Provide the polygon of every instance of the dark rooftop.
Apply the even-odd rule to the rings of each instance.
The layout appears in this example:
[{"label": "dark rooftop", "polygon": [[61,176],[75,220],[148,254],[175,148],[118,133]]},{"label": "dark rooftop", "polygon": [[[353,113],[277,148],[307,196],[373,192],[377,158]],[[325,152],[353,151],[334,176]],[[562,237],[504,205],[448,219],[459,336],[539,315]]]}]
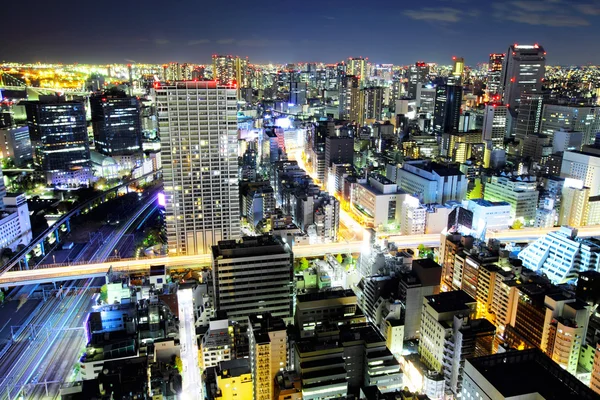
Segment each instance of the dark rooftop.
[{"label": "dark rooftop", "polygon": [[[546,400],[585,400],[598,399],[598,395],[574,376],[562,368],[547,356],[540,349],[521,350],[470,359],[466,362],[472,365],[505,398],[514,397],[528,394],[537,393]],[[487,394],[491,396],[492,392]]]},{"label": "dark rooftop", "polygon": [[425,297],[427,301],[432,308],[439,313],[465,310],[470,308],[468,304],[474,303],[477,301],[462,290],[455,291],[443,292],[436,295],[427,296]]}]

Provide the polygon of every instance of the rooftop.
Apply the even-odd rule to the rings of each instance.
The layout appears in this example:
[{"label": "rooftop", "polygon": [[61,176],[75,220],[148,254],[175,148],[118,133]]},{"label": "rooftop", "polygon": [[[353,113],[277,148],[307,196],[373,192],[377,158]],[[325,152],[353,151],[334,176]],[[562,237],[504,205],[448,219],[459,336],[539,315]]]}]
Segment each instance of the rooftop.
[{"label": "rooftop", "polygon": [[424,296],[430,306],[439,313],[457,311],[469,309],[469,305],[473,304],[477,301],[474,299],[465,292],[461,290],[455,291],[443,292],[436,295]]},{"label": "rooftop", "polygon": [[598,395],[572,375],[550,359],[538,349],[529,349],[531,350],[516,351],[475,358],[467,360],[466,371],[470,363],[504,398],[514,397],[536,393],[546,400],[569,400],[574,399],[586,400],[597,399]]}]

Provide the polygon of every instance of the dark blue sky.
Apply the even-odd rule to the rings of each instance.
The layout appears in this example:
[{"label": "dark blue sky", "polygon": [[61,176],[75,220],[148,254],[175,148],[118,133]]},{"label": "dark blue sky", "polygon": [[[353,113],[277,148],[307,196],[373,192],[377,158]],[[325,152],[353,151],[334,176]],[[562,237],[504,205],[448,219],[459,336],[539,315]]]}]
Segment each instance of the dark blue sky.
[{"label": "dark blue sky", "polygon": [[104,0],[33,0],[22,2],[12,0],[2,5],[3,14],[0,38],[0,59],[7,61],[35,61],[97,63],[118,62],[209,62],[212,53],[220,53],[249,56],[251,62],[293,62],[314,61],[335,62],[351,56],[364,56],[376,63],[408,64],[417,60],[448,63],[453,55],[463,56],[468,66],[485,61],[490,52],[504,52],[511,43],[539,43],[546,48],[549,64],[600,64],[599,40],[600,0],[526,0],[504,1],[468,0],[427,0],[423,1],[357,0],[332,1],[328,0],[255,1],[225,0]]}]

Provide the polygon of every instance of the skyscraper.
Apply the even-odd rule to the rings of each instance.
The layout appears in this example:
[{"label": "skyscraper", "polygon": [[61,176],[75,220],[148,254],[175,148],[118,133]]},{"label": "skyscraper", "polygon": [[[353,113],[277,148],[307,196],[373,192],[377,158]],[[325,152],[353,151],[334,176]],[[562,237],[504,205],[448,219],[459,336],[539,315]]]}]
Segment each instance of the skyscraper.
[{"label": "skyscraper", "polygon": [[360,81],[361,85],[366,81],[367,77],[367,73],[366,69],[367,65],[367,61],[365,58],[359,57],[354,58],[350,57],[352,58],[348,58],[347,62],[346,75],[352,75],[358,77],[359,81]]},{"label": "skyscraper", "polygon": [[407,91],[409,97],[414,99],[416,98],[417,88],[419,85],[427,82],[427,78],[429,74],[429,65],[424,62],[420,61],[415,63],[415,65],[410,66],[408,72],[408,84]]},{"label": "skyscraper", "polygon": [[570,129],[579,132],[583,132],[583,136],[582,141],[583,145],[589,145],[594,143],[596,133],[600,131],[600,108],[591,106],[576,106],[552,104],[544,104],[540,124],[540,133],[544,133],[552,138],[555,131],[562,129]]},{"label": "skyscraper", "polygon": [[439,85],[436,89],[434,116],[434,131],[440,134],[458,131],[460,119],[460,114],[462,99],[462,86],[446,85]]},{"label": "skyscraper", "polygon": [[169,253],[174,254],[206,254],[218,241],[238,238],[240,231],[237,144],[237,112],[235,90],[228,86],[222,86],[213,81],[187,81],[162,86],[156,89],[157,109],[161,139],[166,205],[166,223]]},{"label": "skyscraper", "polygon": [[488,69],[487,91],[489,96],[491,97],[495,94],[499,93],[501,81],[502,71],[503,62],[506,54],[498,53],[490,54]]},{"label": "skyscraper", "polygon": [[490,104],[485,107],[484,119],[482,135],[484,141],[491,141],[494,149],[504,149],[504,139],[506,131],[507,115],[507,107],[503,105],[494,104]]},{"label": "skyscraper", "polygon": [[351,121],[359,121],[360,117],[360,86],[358,77],[350,75],[346,75],[340,80],[339,97],[339,115],[340,119],[347,119]]},{"label": "skyscraper", "polygon": [[453,67],[452,74],[448,78],[448,84],[455,85],[461,85],[463,76],[465,63],[464,58],[455,56],[451,59],[453,59]]},{"label": "skyscraper", "polygon": [[245,237],[240,241],[229,240],[220,242],[212,248],[214,295],[216,311],[226,312],[229,320],[235,321],[243,325],[247,323],[248,316],[257,313],[268,312],[289,322],[293,314],[292,303],[292,288],[293,272],[292,267],[293,255],[289,246],[276,237],[266,236]]},{"label": "skyscraper", "polygon": [[34,163],[47,173],[75,170],[87,169],[91,166],[85,109],[83,103],[72,101],[67,102],[54,100],[50,102],[40,101],[25,102],[25,106],[29,131],[34,152]]},{"label": "skyscraper", "polygon": [[543,96],[540,94],[535,94],[524,92],[521,96],[519,111],[515,127],[515,138],[519,141],[520,151],[521,154],[524,145],[528,138],[540,132],[540,122],[543,105]]},{"label": "skyscraper", "polygon": [[368,120],[374,120],[376,121],[381,119],[383,111],[383,103],[384,91],[382,87],[369,87],[363,89],[361,95],[361,110],[362,118],[360,124],[361,126]]},{"label": "skyscraper", "polygon": [[124,92],[115,92],[94,95],[90,97],[90,102],[96,150],[101,153],[112,157],[127,156],[141,156],[142,150],[141,104],[138,98],[126,96]]},{"label": "skyscraper", "polygon": [[236,94],[237,98],[240,99],[241,93],[241,88],[249,87],[249,80],[248,59],[246,58],[234,57],[230,55],[212,55],[213,65],[213,80],[222,85],[234,86],[237,89]]},{"label": "skyscraper", "polygon": [[541,93],[543,79],[545,75],[546,53],[543,48],[537,44],[531,45],[522,45],[514,44],[509,47],[506,57],[504,59],[502,71],[501,90],[505,104],[516,111],[518,111],[521,98],[521,94],[525,92],[535,94]]}]

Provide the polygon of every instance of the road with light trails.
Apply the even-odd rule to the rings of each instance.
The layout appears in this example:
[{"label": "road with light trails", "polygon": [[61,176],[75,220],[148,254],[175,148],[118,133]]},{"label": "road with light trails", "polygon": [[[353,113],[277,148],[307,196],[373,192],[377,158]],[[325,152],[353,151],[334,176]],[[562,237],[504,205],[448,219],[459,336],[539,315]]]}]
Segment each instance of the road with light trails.
[{"label": "road with light trails", "polygon": [[[16,340],[0,363],[0,398],[12,400],[21,395],[26,398],[41,398],[33,395],[29,391],[39,391],[38,385],[31,385],[39,382],[40,377],[50,380],[63,380],[65,376],[57,376],[66,371],[59,367],[66,367],[68,372],[76,361],[77,357],[67,360],[71,364],[63,366],[48,362],[56,358],[54,353],[59,352],[64,353],[65,348],[58,348],[57,343],[64,334],[64,329],[79,324],[83,315],[85,315],[91,304],[93,294],[88,289],[93,279],[72,282],[63,289],[65,295],[69,291],[78,291],[72,295],[57,298],[53,296],[46,302],[30,324]],[[79,330],[78,340],[73,338],[67,347],[79,351],[85,342],[83,330]],[[58,385],[54,389],[55,396]],[[84,294],[77,294],[82,290]],[[45,398],[45,387],[43,395]]]},{"label": "road with light trails", "polygon": [[181,355],[183,370],[182,376],[183,382],[182,398],[193,400],[199,400],[204,399],[202,392],[202,383],[198,359],[198,350],[195,329],[194,313],[193,296],[191,288],[180,288],[177,292],[177,296],[179,307],[180,326],[179,326],[181,350]]},{"label": "road with light trails", "polygon": [[[77,265],[21,271],[9,271],[0,276],[0,287],[49,282],[62,279],[75,279],[90,276],[103,276],[112,265],[114,272],[134,272],[149,271],[151,265],[164,265],[168,267],[202,268],[211,266],[211,255],[206,253],[201,255],[179,256],[135,259]],[[295,258],[310,257],[319,257],[329,254],[340,254],[361,252],[365,245],[363,241],[353,241],[355,242],[319,244],[307,246],[296,246],[293,250]],[[521,242],[535,240],[551,231],[555,231],[560,228],[544,229],[536,229],[509,230],[487,234],[489,238],[494,238],[506,242]],[[425,234],[427,235],[389,236],[388,240],[395,243],[400,248],[416,248],[421,244],[432,247],[437,247],[440,243],[441,234]],[[600,226],[578,228],[580,237],[600,236]]]}]

